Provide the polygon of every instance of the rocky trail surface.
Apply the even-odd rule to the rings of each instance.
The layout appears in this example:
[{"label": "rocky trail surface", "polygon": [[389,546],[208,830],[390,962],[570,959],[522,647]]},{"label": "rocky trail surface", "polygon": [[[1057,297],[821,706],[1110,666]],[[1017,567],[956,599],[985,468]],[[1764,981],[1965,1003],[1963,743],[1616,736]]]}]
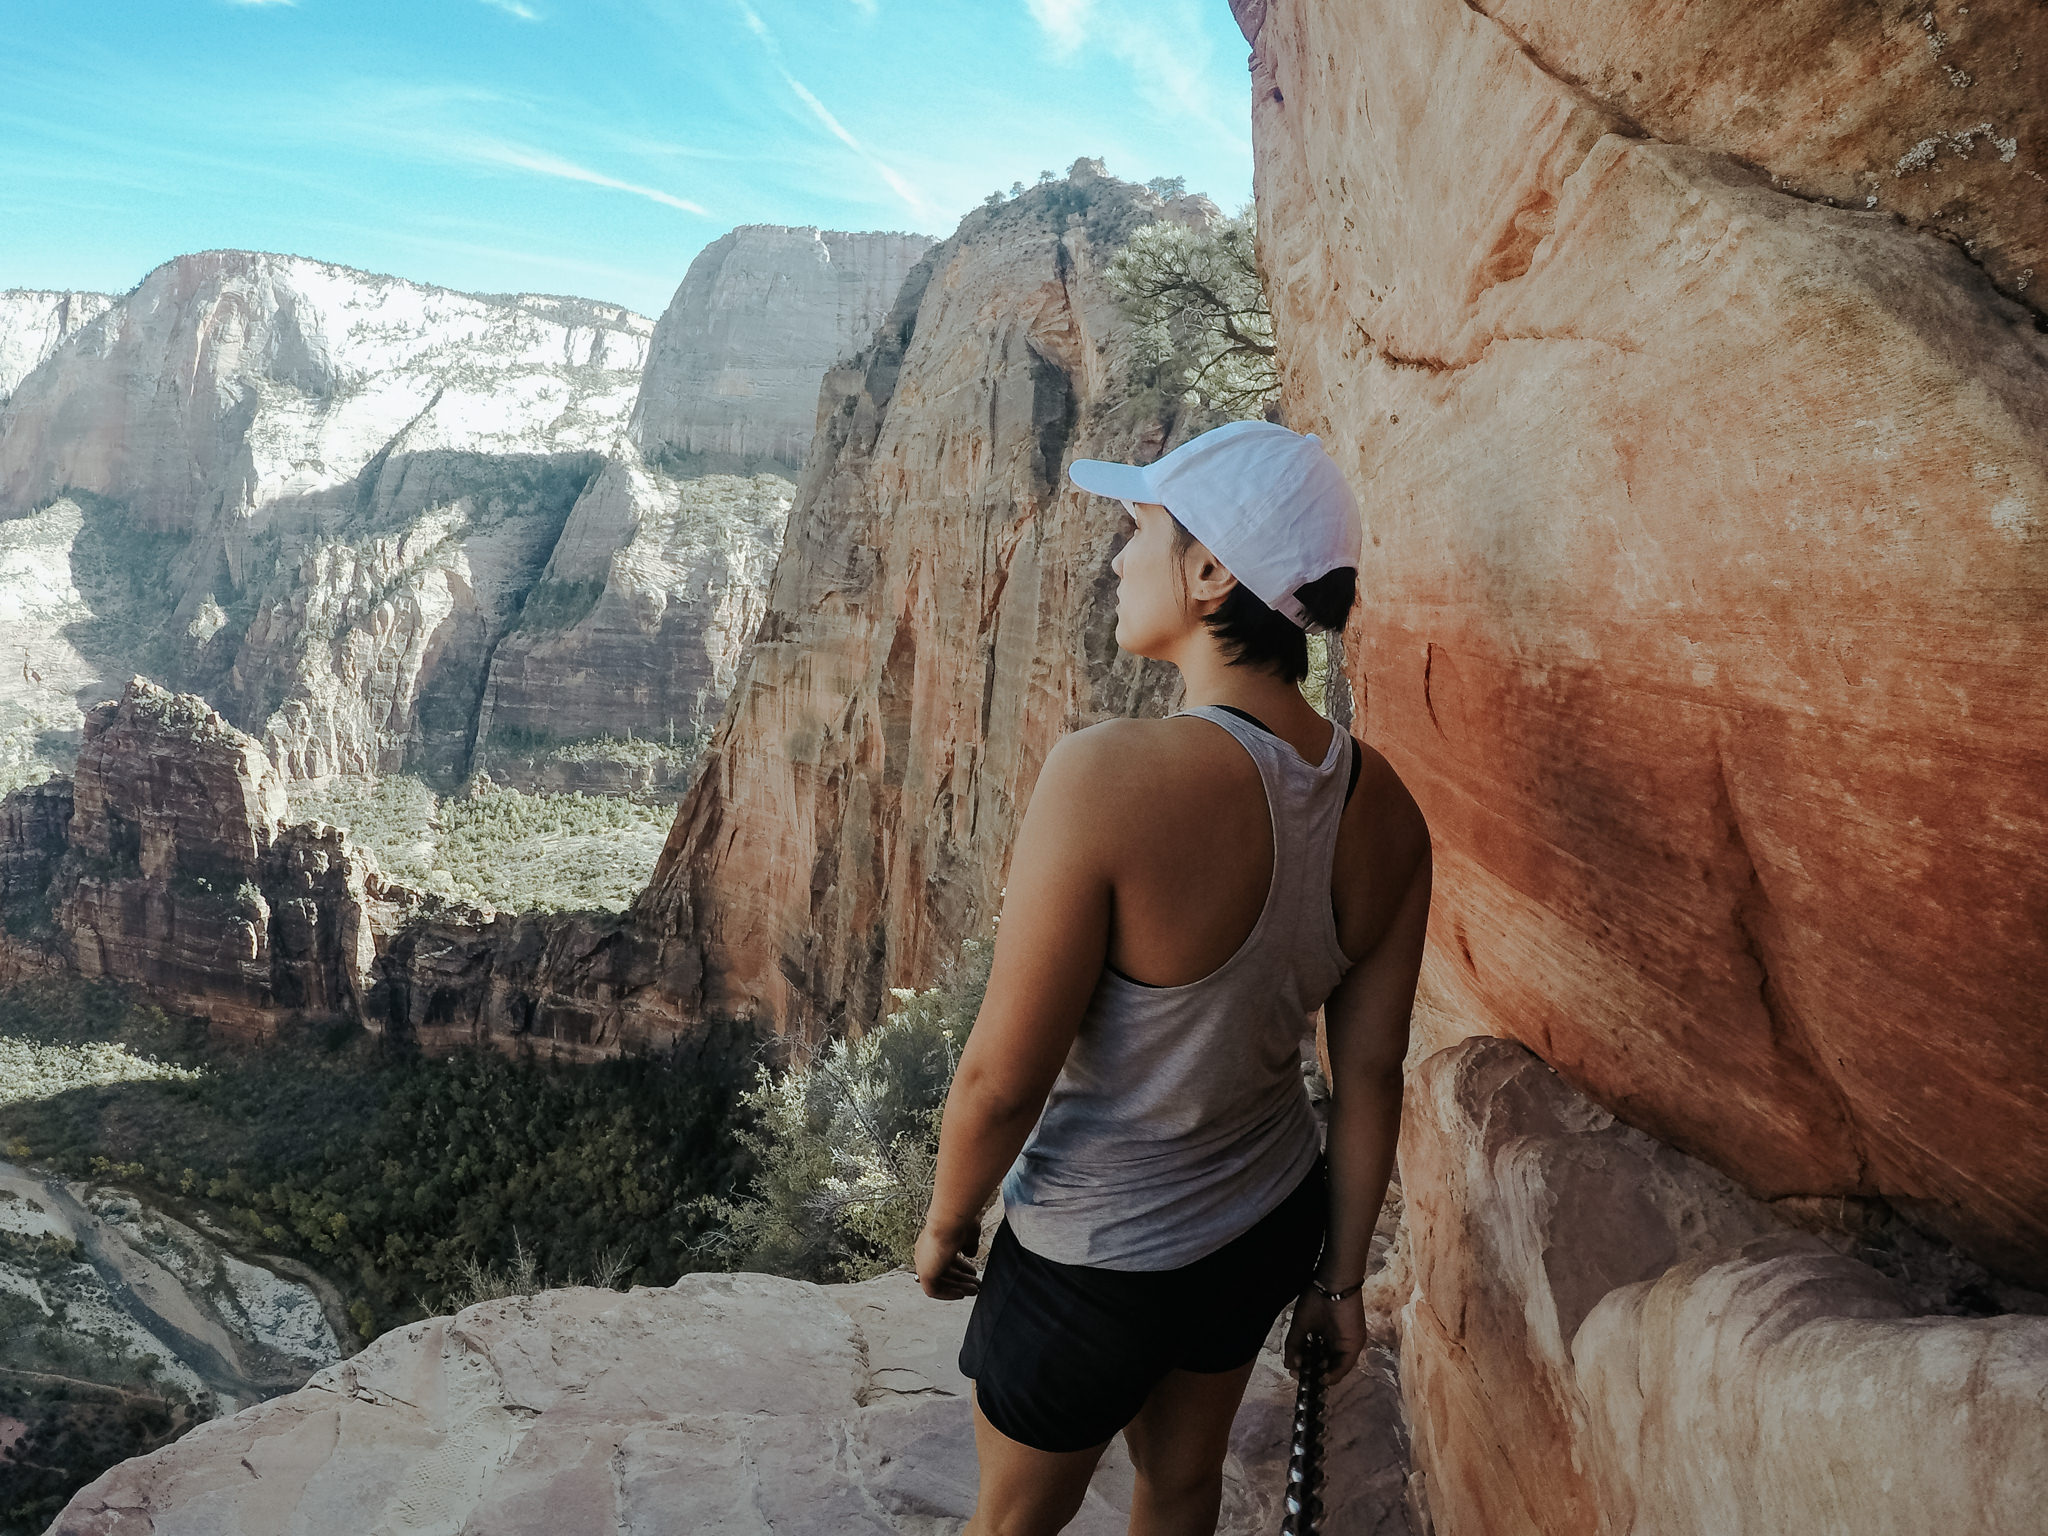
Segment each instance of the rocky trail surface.
[{"label": "rocky trail surface", "polygon": [[[864,1536],[937,1536],[960,1529],[972,1507],[976,1477],[969,1387],[954,1365],[969,1307],[929,1300],[900,1272],[856,1285],[823,1286],[759,1275],[692,1274],[666,1290],[567,1290],[490,1303],[395,1331],[297,1392],[195,1430],[171,1447],[120,1466],[80,1492],[51,1528],[52,1536],[266,1536],[299,1531],[428,1536],[732,1530]],[[1405,1473],[1395,1394],[1382,1358],[1371,1357],[1333,1393],[1327,1529],[1350,1536],[1406,1536]],[[1280,1526],[1294,1386],[1270,1348],[1260,1359],[1229,1448],[1221,1533],[1266,1536]],[[1107,1536],[1124,1531],[1132,1472],[1119,1444],[1109,1452],[1072,1531]]]}]

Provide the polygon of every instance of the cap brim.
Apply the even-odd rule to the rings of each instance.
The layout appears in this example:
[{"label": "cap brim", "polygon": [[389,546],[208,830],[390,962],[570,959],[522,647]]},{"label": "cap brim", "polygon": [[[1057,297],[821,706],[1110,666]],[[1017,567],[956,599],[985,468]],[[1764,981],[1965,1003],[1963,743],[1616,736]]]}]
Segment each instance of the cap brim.
[{"label": "cap brim", "polygon": [[1073,462],[1068,469],[1069,477],[1076,486],[1092,494],[1119,500],[1150,503],[1158,500],[1145,467],[1107,461],[1081,459]]}]

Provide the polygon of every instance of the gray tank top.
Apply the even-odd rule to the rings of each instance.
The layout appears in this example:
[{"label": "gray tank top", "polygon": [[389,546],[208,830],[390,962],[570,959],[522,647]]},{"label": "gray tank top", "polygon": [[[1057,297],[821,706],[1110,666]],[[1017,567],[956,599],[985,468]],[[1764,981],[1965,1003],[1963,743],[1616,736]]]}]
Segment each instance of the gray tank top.
[{"label": "gray tank top", "polygon": [[1300,1068],[1308,1022],[1349,968],[1336,931],[1330,891],[1335,844],[1350,778],[1350,737],[1336,729],[1323,761],[1310,765],[1283,740],[1214,705],[1184,710],[1230,731],[1254,760],[1265,788],[1274,838],[1273,870],[1265,906],[1241,947],[1208,976],[1180,986],[1146,986],[1105,967],[1037,1124],[1001,1185],[1006,1218],[1022,1246],[1053,1261],[1130,1271],[1177,1268],[1214,1251],[1255,1224],[1291,1191],[1313,1164],[1320,1146]]}]

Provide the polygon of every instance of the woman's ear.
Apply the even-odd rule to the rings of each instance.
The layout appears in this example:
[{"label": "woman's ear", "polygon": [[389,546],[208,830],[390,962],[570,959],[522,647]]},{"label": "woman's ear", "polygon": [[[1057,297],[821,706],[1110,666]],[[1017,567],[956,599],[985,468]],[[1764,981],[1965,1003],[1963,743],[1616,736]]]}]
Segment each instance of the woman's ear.
[{"label": "woman's ear", "polygon": [[1213,606],[1221,603],[1237,585],[1236,577],[1206,547],[1198,542],[1189,550],[1187,589],[1190,602]]}]

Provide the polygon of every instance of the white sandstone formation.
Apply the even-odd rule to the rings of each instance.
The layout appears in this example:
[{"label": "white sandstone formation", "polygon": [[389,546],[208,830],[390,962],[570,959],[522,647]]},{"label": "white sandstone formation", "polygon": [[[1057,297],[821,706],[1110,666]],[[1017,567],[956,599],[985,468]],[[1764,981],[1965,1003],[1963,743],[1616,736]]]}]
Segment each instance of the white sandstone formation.
[{"label": "white sandstone formation", "polygon": [[[795,486],[774,474],[672,477],[649,465],[623,437],[570,514],[540,582],[529,596],[519,627],[496,646],[478,716],[473,767],[524,787],[619,792],[658,792],[680,784],[737,675],[742,651],[759,624]],[[561,750],[559,744],[605,738],[605,750]],[[667,749],[650,755],[615,743],[636,739]]]},{"label": "white sandstone formation", "polygon": [[470,296],[290,256],[211,251],[172,260],[61,345],[0,410],[0,517],[57,520],[19,548],[22,585],[62,594],[72,608],[54,646],[38,602],[0,613],[0,641],[23,665],[0,673],[9,732],[57,743],[42,754],[61,767],[63,736],[95,691],[109,696],[137,669],[199,690],[264,741],[293,775],[396,767],[416,756],[452,763],[464,753],[489,646],[515,614],[576,496],[620,428],[638,389],[652,322],[617,306],[545,296]]},{"label": "white sandstone formation", "polygon": [[927,236],[889,232],[847,233],[767,225],[738,226],[700,252],[655,330],[647,380],[632,419],[632,437],[643,453],[658,461],[668,454],[709,455],[714,467],[800,466],[815,428],[820,382],[829,366],[861,349],[893,304],[910,269],[934,242]]},{"label": "white sandstone formation", "polygon": [[[356,480],[373,461],[435,453],[542,454],[605,450],[636,391],[652,328],[648,319],[616,306],[567,297],[467,295],[292,256],[217,250],[179,257],[154,271],[16,392],[0,422],[0,514],[24,512],[70,487],[123,502],[152,527],[218,537],[217,514],[241,521]],[[247,539],[225,538],[228,560],[251,553]]]},{"label": "white sandstone formation", "polygon": [[110,295],[90,292],[12,289],[0,291],[0,405],[4,405],[17,386],[66,338],[105,311],[116,300]]},{"label": "white sandstone formation", "polygon": [[[571,1289],[494,1302],[396,1330],[292,1393],[198,1428],[165,1449],[117,1466],[79,1492],[51,1527],[51,1536],[124,1536],[187,1531],[219,1536],[338,1536],[395,1531],[533,1536],[601,1530],[636,1536],[696,1531],[777,1531],[793,1536],[934,1536],[957,1531],[972,1508],[976,1474],[968,1385],[954,1366],[969,1307],[927,1300],[904,1272],[855,1285],[824,1286],[754,1274],[692,1274],[668,1289]],[[1350,1536],[1405,1536],[1404,1472],[1395,1390],[1383,1364],[1371,1358],[1332,1393],[1327,1530]],[[1280,1526],[1293,1386],[1270,1351],[1261,1358],[1232,1436],[1220,1532],[1265,1536]],[[1107,1536],[1124,1531],[1132,1473],[1120,1444],[1112,1446],[1074,1525],[1075,1536]]]},{"label": "white sandstone formation", "polygon": [[[657,327],[631,425],[573,510],[518,628],[495,649],[478,717],[472,766],[524,787],[645,792],[678,789],[736,677],[742,651],[759,623],[795,485],[763,469],[793,472],[808,450],[826,370],[866,345],[930,241],[921,236],[743,225],[700,252]],[[683,748],[655,753],[615,746],[621,737]],[[561,746],[605,738],[602,750]]]},{"label": "white sandstone formation", "polygon": [[[177,258],[95,313],[96,295],[9,295],[0,305],[0,383],[10,383],[16,355],[37,366],[0,410],[0,779],[13,784],[67,767],[84,708],[138,671],[200,693],[263,743],[291,779],[415,769],[460,776],[496,722],[526,739],[694,735],[717,713],[759,611],[792,486],[780,480],[697,486],[674,477],[710,466],[675,453],[782,462],[802,456],[826,367],[864,342],[927,240],[748,227],[716,241],[696,263],[661,326],[615,305],[542,295],[466,295],[295,257],[218,250]],[[597,762],[585,788],[649,787],[611,784]]]}]

